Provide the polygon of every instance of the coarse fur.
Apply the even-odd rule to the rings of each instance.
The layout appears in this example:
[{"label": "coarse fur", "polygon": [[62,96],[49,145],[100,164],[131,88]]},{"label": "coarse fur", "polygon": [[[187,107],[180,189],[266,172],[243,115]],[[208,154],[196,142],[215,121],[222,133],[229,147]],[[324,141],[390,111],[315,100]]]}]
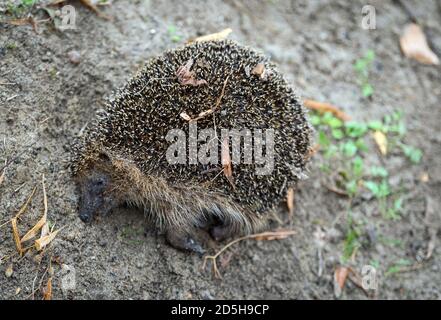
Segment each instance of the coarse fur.
[{"label": "coarse fur", "polygon": [[[231,40],[194,43],[179,49],[168,51],[156,58],[151,59],[108,103],[107,110],[85,132],[74,147],[72,171],[77,180],[81,192],[80,215],[85,222],[99,212],[104,213],[119,205],[126,203],[143,209],[148,219],[160,229],[179,238],[187,239],[184,245],[177,244],[169,235],[168,240],[177,247],[197,251],[191,239],[196,229],[209,229],[213,237],[219,239],[234,235],[254,232],[262,229],[269,214],[284,197],[289,187],[294,187],[304,171],[310,146],[311,129],[300,101],[273,64],[264,56],[250,48],[239,45]],[[197,121],[198,130],[214,127],[217,134],[223,128],[275,129],[274,169],[267,175],[256,175],[257,164],[232,164],[234,186],[222,172],[222,164],[169,164],[165,155],[170,144],[165,138],[170,129],[188,130],[189,122],[180,115],[184,112],[193,118],[205,110],[211,109],[219,104],[214,113]],[[194,61],[192,71],[201,85],[183,85],[176,76],[177,70],[188,63],[190,59]],[[263,64],[267,74],[265,78],[251,71],[259,64]]]}]

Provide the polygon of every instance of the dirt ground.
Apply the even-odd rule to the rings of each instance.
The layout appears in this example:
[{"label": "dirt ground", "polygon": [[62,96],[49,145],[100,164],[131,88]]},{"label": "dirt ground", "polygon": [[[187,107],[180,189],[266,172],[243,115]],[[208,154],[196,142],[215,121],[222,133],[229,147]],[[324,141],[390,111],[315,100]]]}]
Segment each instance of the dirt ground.
[{"label": "dirt ground", "polygon": [[[63,228],[39,260],[33,250],[21,257],[17,254],[9,222],[0,227],[0,299],[42,299],[42,287],[52,278],[52,299],[335,299],[333,272],[340,264],[346,236],[348,199],[324,187],[329,176],[318,168],[325,160],[320,152],[315,155],[310,165],[309,179],[302,182],[295,194],[295,209],[292,221],[282,227],[297,230],[295,236],[279,241],[244,241],[231,248],[221,266],[222,279],[214,279],[209,270],[201,270],[203,260],[198,256],[177,251],[166,244],[163,236],[146,227],[142,214],[132,209],[121,209],[87,226],[78,219],[78,195],[68,171],[71,144],[84,127],[104,105],[105,98],[124,83],[148,58],[185,43],[188,38],[233,28],[230,38],[262,50],[269,55],[302,97],[332,103],[357,120],[378,119],[395,110],[403,111],[407,127],[405,143],[421,148],[423,156],[419,165],[412,164],[400,153],[391,153],[385,161],[377,152],[364,153],[364,162],[374,164],[382,163],[390,171],[389,183],[404,195],[404,204],[399,220],[385,219],[378,211],[378,203],[366,192],[352,200],[352,217],[360,222],[360,240],[363,244],[345,264],[360,273],[363,266],[376,262],[378,289],[365,294],[353,281],[347,280],[340,299],[441,299],[441,249],[440,245],[441,207],[441,135],[437,132],[441,121],[441,66],[426,66],[404,57],[399,46],[399,36],[410,17],[395,1],[370,1],[376,9],[376,30],[364,30],[361,26],[363,1],[172,1],[114,1],[99,9],[112,19],[101,18],[75,1],[70,2],[76,9],[76,30],[58,31],[50,21],[38,23],[38,34],[28,25],[0,24],[0,163],[10,160],[0,187],[0,225],[13,217],[37,185],[35,196],[18,225],[22,235],[40,218],[43,206],[41,180],[44,173],[48,202],[48,218],[55,229]],[[405,1],[424,28],[434,52],[441,56],[441,5],[434,1]],[[368,100],[361,95],[353,65],[368,49],[374,50],[376,57],[369,79],[376,92]],[[410,265],[395,272],[393,266],[404,259]],[[72,63],[71,51],[80,52],[79,64]],[[38,20],[48,19],[42,10],[32,12]],[[0,1],[0,8],[5,9],[7,1]],[[282,210],[279,216],[285,219],[287,214]]]}]

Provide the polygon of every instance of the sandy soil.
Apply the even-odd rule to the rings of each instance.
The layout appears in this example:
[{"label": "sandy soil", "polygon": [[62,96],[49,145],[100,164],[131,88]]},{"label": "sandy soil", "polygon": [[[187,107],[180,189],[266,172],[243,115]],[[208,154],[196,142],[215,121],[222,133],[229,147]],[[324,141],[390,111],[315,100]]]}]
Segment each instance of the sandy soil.
[{"label": "sandy soil", "polygon": [[[291,223],[283,226],[298,231],[294,237],[279,241],[245,241],[233,247],[226,256],[231,258],[221,270],[223,279],[213,279],[209,270],[200,270],[203,260],[195,255],[179,252],[167,245],[163,237],[146,226],[141,213],[128,209],[122,209],[90,225],[83,224],[78,217],[78,195],[69,174],[70,145],[83,128],[103,106],[105,99],[149,58],[169,48],[184,44],[187,39],[231,27],[234,31],[230,38],[263,50],[272,58],[303,97],[333,103],[358,120],[378,119],[394,110],[403,110],[407,126],[405,142],[423,149],[421,164],[413,165],[400,153],[392,153],[385,161],[375,152],[364,153],[365,163],[385,165],[390,173],[390,184],[405,196],[403,212],[399,221],[386,220],[378,212],[378,203],[366,192],[353,200],[352,217],[360,222],[362,245],[348,264],[360,273],[363,266],[377,260],[379,288],[368,296],[348,279],[341,299],[366,299],[374,297],[389,299],[441,299],[440,199],[441,187],[441,137],[438,132],[440,120],[441,76],[440,67],[425,66],[403,57],[398,44],[399,35],[409,19],[404,10],[393,1],[372,1],[377,13],[377,30],[363,30],[360,25],[363,1],[306,1],[292,2],[276,1],[209,1],[205,4],[197,1],[114,1],[101,9],[112,21],[100,18],[74,1],[77,30],[57,31],[51,22],[40,23],[38,35],[30,26],[0,25],[0,163],[13,159],[0,186],[0,224],[7,221],[18,211],[36,185],[37,191],[19,226],[22,235],[43,213],[41,178],[45,174],[48,203],[48,218],[54,227],[63,229],[40,259],[31,251],[23,257],[17,256],[10,225],[0,227],[0,299],[41,299],[41,286],[52,276],[53,299],[334,299],[333,274],[340,261],[347,231],[347,199],[323,187],[329,176],[318,168],[325,159],[317,153],[310,166],[310,178],[302,182],[295,196],[295,212]],[[413,13],[424,26],[434,51],[441,57],[441,6],[434,1],[407,1]],[[352,64],[369,49],[375,50],[376,60],[369,78],[376,91],[370,100],[362,97]],[[404,259],[415,266],[407,271],[386,275],[397,262]],[[81,53],[79,64],[73,64],[67,53],[73,50]],[[318,229],[323,233],[323,243],[314,239]],[[422,259],[433,244],[435,249],[429,259]],[[41,10],[33,14],[40,19],[47,19]],[[170,34],[169,25],[177,26],[175,34]],[[67,282],[73,275],[75,281],[70,288]],[[49,259],[54,261],[48,273]],[[426,172],[429,179],[419,179]],[[279,214],[286,219],[286,211]]]}]

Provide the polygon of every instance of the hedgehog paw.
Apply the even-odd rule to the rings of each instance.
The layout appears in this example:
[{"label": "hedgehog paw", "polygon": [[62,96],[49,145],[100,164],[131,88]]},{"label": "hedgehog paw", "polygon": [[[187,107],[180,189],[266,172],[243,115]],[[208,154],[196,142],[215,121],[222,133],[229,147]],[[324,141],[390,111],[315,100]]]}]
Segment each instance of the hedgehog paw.
[{"label": "hedgehog paw", "polygon": [[200,244],[191,237],[188,235],[170,231],[167,231],[166,235],[166,239],[169,244],[173,247],[180,250],[189,251],[197,253],[199,256],[203,256],[205,253],[205,251]]},{"label": "hedgehog paw", "polygon": [[228,225],[215,225],[217,226],[213,226],[209,229],[209,233],[212,238],[216,241],[222,241],[226,239],[231,236],[231,227]]}]

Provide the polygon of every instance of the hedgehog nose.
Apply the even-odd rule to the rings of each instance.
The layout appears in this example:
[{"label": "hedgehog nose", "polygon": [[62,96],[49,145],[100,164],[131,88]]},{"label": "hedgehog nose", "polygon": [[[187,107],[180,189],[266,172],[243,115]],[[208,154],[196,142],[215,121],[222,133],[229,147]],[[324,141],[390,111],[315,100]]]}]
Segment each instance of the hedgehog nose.
[{"label": "hedgehog nose", "polygon": [[87,214],[83,214],[85,213],[81,214],[80,214],[79,218],[80,216],[80,218],[83,222],[87,223],[91,221],[91,216]]}]

